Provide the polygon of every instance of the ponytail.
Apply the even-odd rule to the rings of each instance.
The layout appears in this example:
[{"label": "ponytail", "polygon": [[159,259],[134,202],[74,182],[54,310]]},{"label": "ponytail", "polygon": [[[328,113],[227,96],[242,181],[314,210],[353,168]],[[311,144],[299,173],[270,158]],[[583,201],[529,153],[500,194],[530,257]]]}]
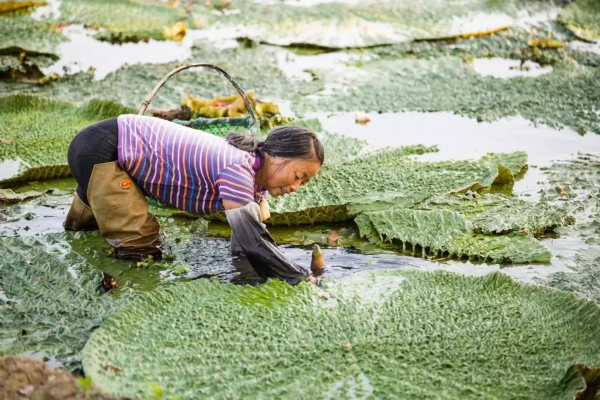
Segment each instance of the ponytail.
[{"label": "ponytail", "polygon": [[324,161],[324,148],[322,143],[315,133],[309,129],[303,127],[289,126],[274,128],[263,142],[257,138],[249,134],[234,132],[227,134],[226,141],[231,145],[242,150],[250,152],[259,151],[262,157],[264,152],[271,156],[292,159],[315,159],[322,165]]},{"label": "ponytail", "polygon": [[249,134],[237,132],[231,132],[226,135],[226,141],[231,145],[239,149],[249,152],[253,152],[258,150],[264,143],[254,136]]}]

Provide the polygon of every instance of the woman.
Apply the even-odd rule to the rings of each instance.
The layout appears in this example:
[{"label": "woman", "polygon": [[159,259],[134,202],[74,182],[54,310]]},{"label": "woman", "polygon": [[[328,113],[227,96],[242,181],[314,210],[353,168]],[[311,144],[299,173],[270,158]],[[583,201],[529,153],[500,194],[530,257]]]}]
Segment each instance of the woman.
[{"label": "woman", "polygon": [[[193,214],[211,214],[226,210],[236,242],[248,256],[254,268],[264,277],[277,276],[290,282],[297,283],[302,270],[285,259],[281,254],[260,222],[270,216],[265,194],[279,196],[296,191],[317,174],[324,160],[324,147],[313,131],[299,127],[282,127],[274,129],[262,143],[248,134],[230,133],[225,139],[164,120],[148,116],[124,115],[99,122],[81,130],[71,142],[68,152],[68,164],[78,184],[74,200],[64,225],[67,230],[100,230],[104,238],[113,248],[115,257],[138,260],[161,255],[160,227],[156,218],[147,212],[146,195],[163,203]],[[273,258],[264,255],[265,248],[276,256],[284,270],[296,270],[284,275],[262,264],[272,262]],[[265,240],[270,244],[257,246],[253,243]],[[248,220],[259,216],[260,220],[253,224]]]}]

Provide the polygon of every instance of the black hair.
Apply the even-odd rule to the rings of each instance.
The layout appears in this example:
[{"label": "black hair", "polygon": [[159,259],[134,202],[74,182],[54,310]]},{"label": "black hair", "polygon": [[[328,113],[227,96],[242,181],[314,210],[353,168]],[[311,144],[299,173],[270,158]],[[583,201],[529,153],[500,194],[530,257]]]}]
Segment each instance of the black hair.
[{"label": "black hair", "polygon": [[284,126],[273,129],[268,135],[265,140],[260,140],[256,137],[252,135],[244,133],[234,132],[227,134],[226,139],[228,143],[235,147],[248,152],[259,151],[264,160],[264,152],[271,156],[292,159],[317,159],[322,166],[324,159],[324,148],[322,143],[315,133],[311,130],[303,127],[291,126]]}]

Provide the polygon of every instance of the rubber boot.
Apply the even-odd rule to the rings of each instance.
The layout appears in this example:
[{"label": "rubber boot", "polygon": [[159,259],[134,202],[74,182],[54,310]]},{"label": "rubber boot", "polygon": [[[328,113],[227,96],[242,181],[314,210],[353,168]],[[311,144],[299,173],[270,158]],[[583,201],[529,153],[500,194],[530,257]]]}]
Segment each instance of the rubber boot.
[{"label": "rubber boot", "polygon": [[91,231],[99,229],[97,222],[90,207],[85,204],[80,198],[76,192],[73,201],[65,220],[63,224],[65,230],[82,231]]},{"label": "rubber boot", "polygon": [[126,172],[122,170],[116,161],[95,165],[91,175],[87,194],[89,203],[103,237],[114,249],[114,255],[118,258],[137,260],[142,260],[150,256],[157,258],[161,256],[160,226],[155,216],[148,213],[146,199],[141,189],[137,186]]}]

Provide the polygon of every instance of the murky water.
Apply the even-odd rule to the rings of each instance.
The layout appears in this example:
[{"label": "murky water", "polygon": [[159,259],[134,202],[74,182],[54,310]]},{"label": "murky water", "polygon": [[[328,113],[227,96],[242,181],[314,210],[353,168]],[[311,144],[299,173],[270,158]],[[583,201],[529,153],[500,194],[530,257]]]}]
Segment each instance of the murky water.
[{"label": "murky water", "polygon": [[568,43],[568,47],[570,48],[578,51],[589,52],[600,55],[600,41],[596,41],[595,43],[590,43],[579,41],[572,41]]},{"label": "murky water", "polygon": [[81,25],[71,25],[64,28],[63,34],[69,39],[58,46],[57,51],[60,58],[56,63],[43,69],[44,74],[56,73],[60,75],[69,74],[86,71],[90,68],[94,69],[94,79],[99,80],[104,79],[108,74],[117,70],[124,65],[133,65],[138,63],[149,64],[161,64],[176,61],[182,61],[191,57],[191,51],[195,38],[194,34],[187,35],[181,42],[167,41],[159,41],[151,39],[146,42],[115,44],[98,40],[92,37],[100,31],[85,28]]},{"label": "murky water", "polygon": [[52,19],[57,19],[61,14],[60,10],[61,0],[45,0],[46,5],[37,7],[35,9],[30,15],[34,20],[40,20],[45,18]]},{"label": "murky water", "polygon": [[0,180],[4,180],[15,176],[18,172],[21,165],[22,159],[8,159],[0,162]]},{"label": "murky water", "polygon": [[479,75],[505,79],[520,77],[537,77],[552,72],[552,66],[544,66],[532,61],[526,61],[523,63],[519,60],[496,58],[477,58],[473,60],[473,68]]},{"label": "murky water", "polygon": [[557,130],[542,124],[534,125],[531,121],[519,116],[504,118],[494,122],[479,122],[470,118],[443,112],[429,113],[411,112],[401,113],[369,113],[370,122],[364,125],[355,123],[355,113],[345,113],[327,116],[320,114],[309,115],[319,118],[325,130],[364,140],[373,148],[395,147],[421,144],[429,146],[437,145],[440,151],[417,156],[418,160],[426,161],[476,159],[491,152],[506,153],[517,151],[527,151],[530,167],[523,179],[517,182],[514,189],[514,194],[527,194],[535,198],[539,189],[539,182],[545,181],[545,176],[538,168],[550,165],[553,160],[564,159],[582,151],[589,152],[600,152],[600,135],[589,133],[583,136],[570,129]]},{"label": "murky water", "polygon": [[[490,152],[527,151],[531,165],[523,180],[517,183],[515,193],[534,198],[544,177],[539,167],[548,166],[553,160],[565,158],[579,151],[600,152],[600,135],[589,134],[582,136],[569,129],[557,130],[543,125],[537,126],[521,117],[506,118],[492,123],[479,123],[472,119],[447,113],[429,113],[407,112],[403,113],[368,114],[372,121],[365,125],[355,124],[355,114],[347,113],[327,116],[316,114],[326,130],[366,140],[371,148],[393,147],[418,144],[437,145],[440,151],[415,157],[423,161],[478,158]],[[272,227],[271,232],[291,260],[308,268],[311,257],[310,245],[315,241],[322,245],[326,264],[324,277],[345,278],[359,271],[378,269],[416,269],[426,271],[440,269],[470,275],[482,275],[495,271],[501,271],[520,281],[536,282],[555,272],[568,271],[577,250],[589,247],[582,240],[571,238],[547,239],[542,242],[550,248],[554,257],[550,265],[530,265],[509,267],[452,260],[430,260],[400,254],[373,246],[358,238],[354,225],[350,224],[307,227]],[[213,277],[237,283],[252,284],[258,282],[258,276],[244,259],[232,258],[229,251],[229,229],[226,224],[210,223],[208,233],[190,234],[190,219],[164,218],[160,220],[175,247],[175,261],[158,264],[151,268],[139,268],[133,263],[106,257],[104,252],[109,248],[98,233],[88,234],[81,240],[69,240],[73,250],[88,257],[92,264],[114,276],[120,286],[128,286],[144,290],[152,289],[162,281],[178,278],[172,271],[173,264],[184,263],[193,267],[184,277],[190,278]],[[62,225],[72,197],[68,195],[47,195],[2,210],[3,220],[0,224],[0,236],[28,236],[62,232]],[[35,190],[44,192],[57,187],[60,193],[74,190],[75,182],[70,178],[30,183],[14,190],[19,191]],[[326,238],[333,229],[340,232],[339,246],[328,244]],[[13,161],[6,165],[19,165]]]}]

